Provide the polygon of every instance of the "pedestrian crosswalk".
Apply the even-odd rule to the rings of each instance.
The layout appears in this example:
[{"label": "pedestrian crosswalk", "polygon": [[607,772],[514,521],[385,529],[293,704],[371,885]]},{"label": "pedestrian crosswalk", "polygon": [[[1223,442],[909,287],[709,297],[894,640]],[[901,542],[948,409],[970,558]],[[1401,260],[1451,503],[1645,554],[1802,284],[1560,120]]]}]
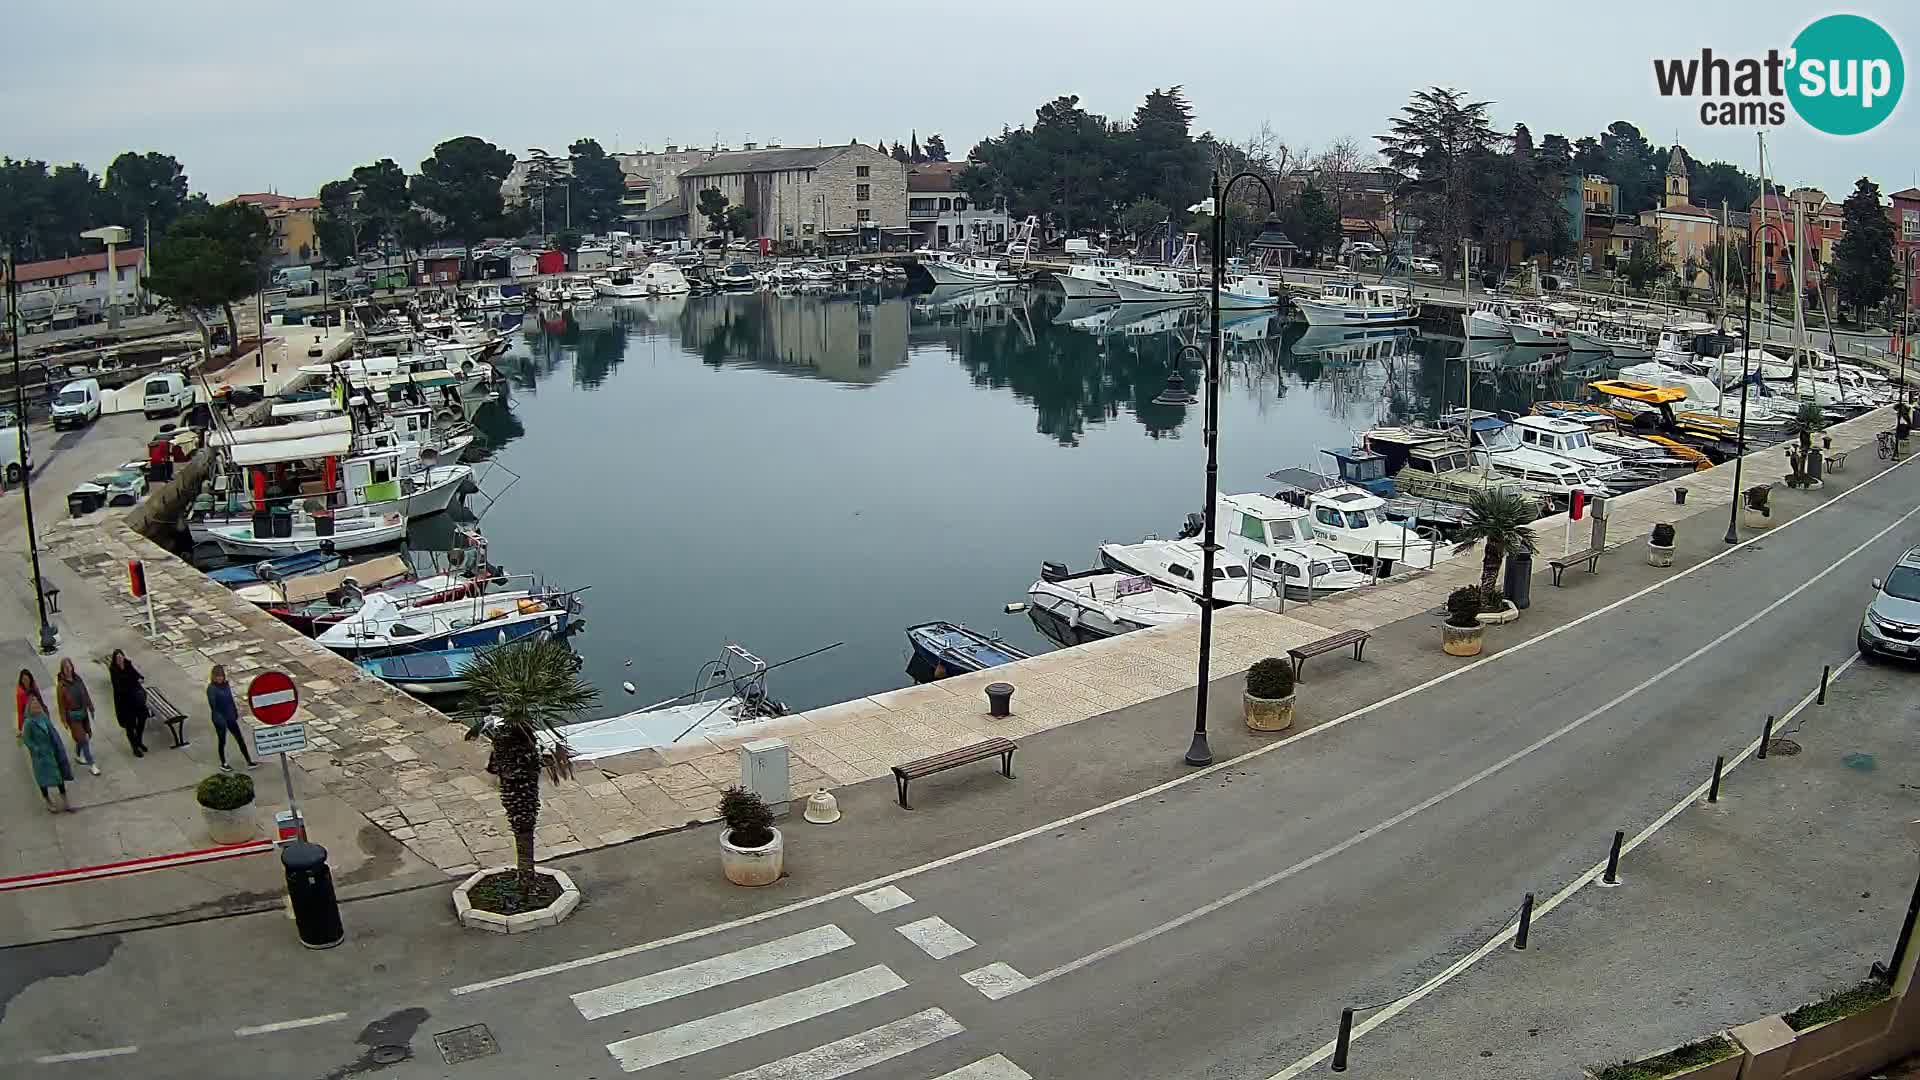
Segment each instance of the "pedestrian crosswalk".
[{"label": "pedestrian crosswalk", "polygon": [[[838,925],[827,924],[573,994],[570,1000],[584,1020],[595,1021],[663,1006],[673,1008],[672,1019],[684,1018],[689,1004],[714,1003],[696,1017],[648,1030],[644,1015],[622,1019],[641,1033],[606,1044],[606,1050],[624,1072],[716,1076],[742,1064],[742,1048],[776,1045],[762,1037],[866,1005],[900,1000],[887,1022],[851,1033],[840,1032],[828,1041],[727,1074],[723,1080],[831,1080],[851,1076],[908,1076],[929,1080],[1033,1080],[1030,1074],[999,1053],[956,1067],[952,1048],[937,1068],[912,1055],[967,1033],[964,1025],[946,1010],[895,996],[910,983],[886,963],[872,963],[853,951],[855,939]],[[975,948],[975,942],[943,919],[931,916],[896,926],[892,957],[901,958],[898,942],[904,938],[935,961]],[[771,986],[792,987],[799,976],[809,984],[720,1010],[716,1004],[738,1002],[763,976]],[[912,903],[910,898],[888,894],[862,898],[862,907],[876,914]],[[702,1073],[699,1063],[725,1060],[727,1066]],[[814,1023],[801,1031],[825,1030]]]}]

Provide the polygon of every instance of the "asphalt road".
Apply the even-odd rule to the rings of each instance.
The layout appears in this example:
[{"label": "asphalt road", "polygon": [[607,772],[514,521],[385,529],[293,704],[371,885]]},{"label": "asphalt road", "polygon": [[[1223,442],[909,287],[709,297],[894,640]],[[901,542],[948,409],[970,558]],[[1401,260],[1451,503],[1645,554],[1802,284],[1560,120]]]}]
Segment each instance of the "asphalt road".
[{"label": "asphalt road", "polygon": [[[602,953],[531,954],[527,970],[506,976],[438,956],[445,984],[417,1001],[383,983],[384,964],[345,987],[301,982],[297,966],[273,1000],[222,1001],[217,967],[196,961],[191,976],[150,945],[118,971],[188,1010],[145,1031],[115,1022],[109,1041],[85,1042],[83,1030],[27,1040],[26,1075],[319,1076],[835,1078],[1269,1078],[1329,1040],[1339,1008],[1403,996],[1502,930],[1524,891],[1552,894],[1593,866],[1616,828],[1637,833],[1695,788],[1713,757],[1746,746],[1766,713],[1785,713],[1817,680],[1820,666],[1847,658],[1869,584],[1920,530],[1920,471],[1901,468],[1796,522],[1661,585],[1285,745],[881,886],[682,939],[650,943],[643,924],[609,936]],[[113,940],[37,952],[38,970],[12,988],[0,977],[0,1002],[31,984],[57,1002],[59,974],[80,976],[112,960]],[[499,1052],[449,1065],[428,1036],[484,1023]],[[195,948],[218,948],[219,930],[199,929]],[[1657,973],[1660,945],[1648,942],[1646,964]]]}]

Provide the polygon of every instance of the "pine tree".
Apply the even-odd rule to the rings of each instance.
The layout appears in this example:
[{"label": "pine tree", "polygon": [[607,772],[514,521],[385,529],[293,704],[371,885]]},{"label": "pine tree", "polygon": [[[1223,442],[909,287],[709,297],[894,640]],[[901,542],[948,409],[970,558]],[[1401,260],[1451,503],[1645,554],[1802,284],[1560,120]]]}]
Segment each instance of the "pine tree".
[{"label": "pine tree", "polygon": [[912,163],[923,163],[927,161],[927,157],[923,154],[921,146],[917,138],[917,131],[910,132],[909,157]]},{"label": "pine tree", "polygon": [[1841,303],[1853,307],[1858,326],[1864,328],[1867,309],[1886,301],[1895,291],[1894,235],[1891,223],[1880,200],[1879,188],[1869,178],[1861,177],[1843,205],[1843,233],[1833,255],[1833,278]]}]

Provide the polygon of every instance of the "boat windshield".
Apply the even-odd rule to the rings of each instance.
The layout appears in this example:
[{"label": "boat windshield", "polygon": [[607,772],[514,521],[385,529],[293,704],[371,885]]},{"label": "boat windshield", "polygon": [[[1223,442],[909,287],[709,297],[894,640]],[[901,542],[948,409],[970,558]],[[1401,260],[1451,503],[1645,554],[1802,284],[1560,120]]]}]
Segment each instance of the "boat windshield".
[{"label": "boat windshield", "polygon": [[1231,565],[1224,567],[1216,567],[1213,571],[1213,579],[1218,580],[1229,578],[1238,579],[1247,577],[1246,567],[1238,565]]},{"label": "boat windshield", "polygon": [[1357,529],[1363,529],[1377,522],[1368,510],[1346,511],[1346,523],[1348,528]]},{"label": "boat windshield", "polygon": [[1569,449],[1585,449],[1592,446],[1587,432],[1573,432],[1565,435],[1566,445]]},{"label": "boat windshield", "polygon": [[1288,540],[1305,540],[1310,539],[1298,518],[1291,520],[1272,520],[1265,523],[1268,534],[1273,542],[1282,542]]}]

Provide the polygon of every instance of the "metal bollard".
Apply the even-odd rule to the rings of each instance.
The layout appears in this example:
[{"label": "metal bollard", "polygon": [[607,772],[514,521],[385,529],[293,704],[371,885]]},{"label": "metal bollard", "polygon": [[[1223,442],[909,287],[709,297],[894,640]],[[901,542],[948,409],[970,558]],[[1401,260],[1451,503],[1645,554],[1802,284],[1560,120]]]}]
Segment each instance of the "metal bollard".
[{"label": "metal bollard", "polygon": [[1614,835],[1605,872],[1601,883],[1608,885],[1617,885],[1619,860],[1625,832],[1617,830]]},{"label": "metal bollard", "polygon": [[1354,1009],[1350,1008],[1343,1008],[1331,1064],[1331,1071],[1344,1073],[1347,1069]]},{"label": "metal bollard", "polygon": [[1524,894],[1514,946],[1515,950],[1525,950],[1528,944],[1534,901],[1534,894],[1529,892]]},{"label": "metal bollard", "polygon": [[1005,718],[1010,716],[1010,704],[1015,688],[1012,684],[1004,682],[989,683],[985,690],[989,703],[989,716],[995,718]]},{"label": "metal bollard", "polygon": [[1724,755],[1716,756],[1710,787],[1707,798],[1708,803],[1717,803],[1720,789],[1724,764]]},{"label": "metal bollard", "polygon": [[1768,747],[1772,738],[1771,734],[1775,718],[1772,714],[1768,714],[1764,723],[1762,736],[1756,758],[1764,760],[1768,755]]},{"label": "metal bollard", "polygon": [[1827,701],[1828,687],[1831,675],[1831,665],[1823,665],[1821,679],[1816,704],[1825,705]]}]

